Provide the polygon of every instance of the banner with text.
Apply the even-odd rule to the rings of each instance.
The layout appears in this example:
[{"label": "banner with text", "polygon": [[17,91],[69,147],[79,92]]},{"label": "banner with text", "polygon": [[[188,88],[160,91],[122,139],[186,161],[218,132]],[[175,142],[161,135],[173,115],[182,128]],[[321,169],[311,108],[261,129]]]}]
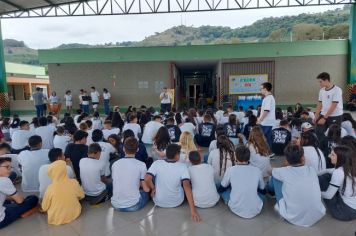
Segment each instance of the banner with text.
[{"label": "banner with text", "polygon": [[256,74],[252,75],[230,75],[229,78],[229,94],[259,94],[260,92],[260,85],[265,82],[268,82],[268,74]]}]

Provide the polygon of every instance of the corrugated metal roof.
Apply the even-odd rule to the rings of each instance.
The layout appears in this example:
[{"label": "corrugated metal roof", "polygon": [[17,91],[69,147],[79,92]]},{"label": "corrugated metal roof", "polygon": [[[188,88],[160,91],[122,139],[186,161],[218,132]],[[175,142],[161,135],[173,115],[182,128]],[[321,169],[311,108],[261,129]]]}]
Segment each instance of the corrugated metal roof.
[{"label": "corrugated metal roof", "polygon": [[34,66],[22,64],[7,62],[5,62],[5,69],[7,74],[26,75],[42,76],[46,76],[45,72],[45,68],[40,66]]},{"label": "corrugated metal roof", "polygon": [[27,10],[44,7],[50,7],[56,5],[67,3],[84,2],[86,1],[84,0],[0,0],[0,15],[1,15],[21,10]]}]

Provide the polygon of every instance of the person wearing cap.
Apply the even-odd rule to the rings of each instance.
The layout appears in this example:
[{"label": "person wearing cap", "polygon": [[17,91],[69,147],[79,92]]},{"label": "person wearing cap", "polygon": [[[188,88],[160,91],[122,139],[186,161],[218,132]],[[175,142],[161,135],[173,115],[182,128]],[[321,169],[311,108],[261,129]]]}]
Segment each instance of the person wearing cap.
[{"label": "person wearing cap", "polygon": [[171,94],[167,91],[167,87],[164,87],[161,94],[160,95],[161,105],[161,109],[163,113],[171,111],[171,100],[172,102]]},{"label": "person wearing cap", "polygon": [[302,123],[301,127],[302,133],[313,130],[314,128],[309,122],[305,122],[303,123]]},{"label": "person wearing cap", "polygon": [[334,124],[341,125],[343,112],[343,104],[342,89],[339,87],[331,83],[330,75],[326,71],[317,76],[317,80],[318,80],[321,88],[319,94],[319,98],[316,110],[314,122],[317,126],[316,127],[316,133],[320,141],[324,136],[324,134],[330,125]]}]

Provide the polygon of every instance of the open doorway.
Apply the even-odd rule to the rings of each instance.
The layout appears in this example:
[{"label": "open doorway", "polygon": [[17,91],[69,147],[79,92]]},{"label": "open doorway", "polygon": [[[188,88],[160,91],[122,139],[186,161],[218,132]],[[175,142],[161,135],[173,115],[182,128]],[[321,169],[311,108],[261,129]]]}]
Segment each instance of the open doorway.
[{"label": "open doorway", "polygon": [[218,61],[206,61],[192,62],[186,61],[188,62],[180,62],[174,63],[177,71],[176,79],[177,77],[177,104],[179,108],[188,107],[196,107],[200,108],[213,107],[216,101],[217,89],[216,84],[218,65]]}]

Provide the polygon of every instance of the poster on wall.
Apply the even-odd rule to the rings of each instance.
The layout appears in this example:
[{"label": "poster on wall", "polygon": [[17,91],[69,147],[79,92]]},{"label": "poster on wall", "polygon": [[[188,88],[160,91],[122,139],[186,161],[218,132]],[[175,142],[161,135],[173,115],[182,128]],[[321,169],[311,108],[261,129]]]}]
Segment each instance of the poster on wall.
[{"label": "poster on wall", "polygon": [[259,94],[260,92],[260,85],[265,82],[268,82],[268,74],[256,74],[252,75],[230,75],[229,78],[229,94]]}]

